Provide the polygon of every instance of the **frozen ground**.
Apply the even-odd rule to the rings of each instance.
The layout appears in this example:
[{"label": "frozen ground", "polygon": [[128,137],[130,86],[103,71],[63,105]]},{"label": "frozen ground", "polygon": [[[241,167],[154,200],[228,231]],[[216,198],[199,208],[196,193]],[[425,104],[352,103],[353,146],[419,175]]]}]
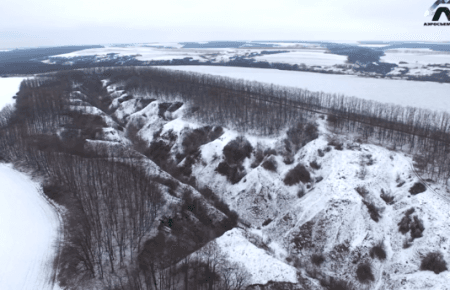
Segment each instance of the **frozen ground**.
[{"label": "frozen ground", "polygon": [[385,51],[385,56],[381,57],[381,61],[389,63],[394,63],[398,65],[402,62],[407,62],[403,65],[407,65],[411,66],[416,65],[442,64],[450,63],[450,53],[435,51],[428,49],[397,49],[393,50],[389,50]]},{"label": "frozen ground", "polygon": [[233,67],[207,66],[166,66],[162,68],[178,70],[188,71],[248,80],[306,89],[313,91],[321,91],[327,93],[333,93],[340,94],[387,103],[394,103],[398,105],[410,106],[435,110],[445,110],[450,112],[450,84],[444,84],[432,82],[418,82],[402,80],[367,78],[349,75],[338,75],[266,69]]},{"label": "frozen ground", "polygon": [[277,62],[281,63],[298,64],[304,64],[310,66],[332,66],[338,64],[346,64],[347,56],[333,54],[329,53],[325,53],[324,49],[321,50],[305,49],[306,50],[292,51],[288,53],[283,53],[268,55],[258,56],[254,58],[257,61]]},{"label": "frozen ground", "polygon": [[52,263],[55,251],[55,242],[58,236],[59,219],[53,208],[39,192],[39,185],[23,174],[13,169],[10,165],[0,164],[0,182],[1,186],[0,197],[0,290],[36,290],[59,289],[52,286]]},{"label": "frozen ground", "polygon": [[19,90],[19,88],[20,84],[24,78],[20,77],[13,77],[9,78],[0,78],[0,109],[4,107],[5,105],[9,104],[13,104],[15,100],[12,98]]}]

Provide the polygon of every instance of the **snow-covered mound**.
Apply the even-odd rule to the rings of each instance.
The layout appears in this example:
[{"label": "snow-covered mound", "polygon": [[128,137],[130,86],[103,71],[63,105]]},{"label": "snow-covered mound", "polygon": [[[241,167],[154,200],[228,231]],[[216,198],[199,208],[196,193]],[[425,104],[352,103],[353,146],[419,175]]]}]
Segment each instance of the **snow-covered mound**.
[{"label": "snow-covered mound", "polygon": [[[431,252],[441,252],[444,260],[450,262],[450,257],[447,250],[450,246],[450,226],[447,222],[450,210],[447,186],[430,180],[424,182],[413,169],[412,157],[402,152],[392,150],[329,132],[325,120],[317,119],[320,134],[318,138],[308,143],[295,154],[292,163],[286,161],[281,155],[284,136],[270,138],[244,135],[254,149],[242,162],[241,166],[245,176],[232,184],[226,176],[218,173],[219,165],[225,160],[224,147],[241,134],[224,128],[221,135],[201,145],[192,163],[192,174],[199,186],[207,186],[220,195],[229,206],[238,212],[244,229],[233,229],[215,241],[232,261],[241,263],[252,275],[252,283],[264,284],[271,280],[281,282],[296,282],[297,269],[305,279],[317,285],[330,277],[336,277],[352,283],[359,289],[447,289],[446,282],[450,277],[449,270],[438,274],[420,269],[424,257]],[[166,115],[168,108],[174,104],[154,100],[144,108],[129,115],[127,119],[127,131],[134,126],[139,137],[150,144],[166,144],[160,146],[169,146],[167,158],[171,158],[181,166],[185,166],[189,156],[185,157],[185,138],[196,129],[198,134],[209,132],[206,126],[183,119],[184,105],[173,112],[177,114]],[[300,164],[310,173],[309,180],[288,185],[285,176]],[[366,285],[361,284],[356,271],[365,263],[369,263],[373,276]],[[260,163],[255,164],[257,147],[269,152]],[[386,258],[374,255],[375,247],[383,248]],[[417,184],[425,184],[424,191],[418,193],[411,190]],[[325,261],[315,264],[311,262],[313,255],[321,256]],[[260,241],[253,243],[250,233],[257,233]],[[273,168],[262,166],[267,159],[274,164]],[[269,272],[264,269],[274,264]]]},{"label": "snow-covered mound", "polygon": [[0,164],[0,181],[2,190],[0,192],[0,289],[9,290],[35,290],[60,289],[53,285],[52,264],[57,249],[59,221],[58,216],[54,209],[39,191],[39,185],[31,181],[29,177],[15,170],[8,165]]},{"label": "snow-covered mound", "polygon": [[232,262],[237,262],[243,265],[251,275],[251,284],[265,284],[270,281],[283,282],[297,282],[296,273],[296,269],[293,267],[275,258],[265,250],[253,244],[244,236],[245,234],[243,230],[236,228],[227,232],[223,235],[215,240],[222,251],[227,254],[228,259]]}]

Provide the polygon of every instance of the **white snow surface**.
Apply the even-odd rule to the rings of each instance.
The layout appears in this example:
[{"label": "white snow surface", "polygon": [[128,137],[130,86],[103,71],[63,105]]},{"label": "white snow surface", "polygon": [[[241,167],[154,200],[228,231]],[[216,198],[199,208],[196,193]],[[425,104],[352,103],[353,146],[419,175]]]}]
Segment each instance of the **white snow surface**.
[{"label": "white snow surface", "polygon": [[12,98],[19,90],[20,83],[26,78],[20,77],[9,77],[7,78],[0,78],[0,109],[7,105],[8,104],[12,104],[16,101]]},{"label": "white snow surface", "polygon": [[394,50],[389,50],[385,51],[385,56],[381,56],[381,61],[389,63],[394,63],[398,65],[402,62],[406,62],[410,65],[420,65],[439,64],[443,64],[450,63],[450,53],[434,51],[429,49],[396,49]]},{"label": "white snow surface", "polygon": [[216,241],[221,250],[228,255],[228,259],[233,262],[239,262],[249,271],[252,276],[251,280],[251,284],[265,284],[270,281],[289,282],[295,283],[297,281],[295,268],[280,261],[270,255],[264,250],[254,245],[245,238],[242,229],[234,228],[215,240]]},{"label": "white snow surface", "polygon": [[297,64],[304,64],[308,66],[332,66],[338,64],[345,64],[347,57],[345,56],[328,53],[324,50],[318,50],[307,49],[303,50],[292,51],[285,53],[281,53],[266,55],[254,57],[255,61],[266,61],[271,63],[276,62],[282,63]]},{"label": "white snow surface", "polygon": [[59,223],[58,216],[54,209],[40,193],[40,186],[24,174],[13,169],[10,165],[0,164],[0,181],[1,185],[0,198],[0,290],[35,290],[60,289],[52,284],[52,264],[55,254]]},{"label": "white snow surface", "polygon": [[450,99],[449,94],[450,88],[450,84],[443,83],[411,81],[391,79],[385,79],[367,78],[350,75],[338,75],[268,69],[212,66],[165,66],[160,68],[194,72],[246,80],[299,88],[315,91],[336,94],[341,94],[386,103],[393,103],[398,105],[422,108],[440,111],[444,110],[450,113]]}]

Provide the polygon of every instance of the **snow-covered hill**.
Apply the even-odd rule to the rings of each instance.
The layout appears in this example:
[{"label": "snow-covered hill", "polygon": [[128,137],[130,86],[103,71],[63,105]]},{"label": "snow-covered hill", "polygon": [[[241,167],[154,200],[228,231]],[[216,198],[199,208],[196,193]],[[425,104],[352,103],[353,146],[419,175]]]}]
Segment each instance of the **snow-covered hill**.
[{"label": "snow-covered hill", "polygon": [[[200,146],[198,158],[188,161],[184,140],[192,130],[204,128],[207,124],[200,124],[184,117],[189,110],[189,104],[170,103],[154,99],[150,96],[133,96],[117,105],[114,115],[125,129],[150,145],[156,142],[169,146],[167,158],[177,160],[178,165],[185,168],[187,163],[192,163],[192,174],[200,186],[208,186],[221,196],[229,206],[240,214],[241,226],[226,233],[215,241],[232,262],[239,262],[251,273],[253,284],[264,284],[270,281],[297,283],[315,289],[321,289],[320,282],[325,283],[332,277],[351,282],[358,289],[449,289],[446,282],[450,277],[449,270],[438,273],[421,270],[421,264],[424,257],[431,252],[441,252],[445,261],[450,261],[448,250],[450,246],[450,227],[447,222],[450,210],[449,200],[450,196],[445,185],[431,180],[424,181],[414,172],[412,157],[402,152],[389,150],[371,143],[364,143],[356,138],[335,134],[328,129],[326,120],[319,118],[310,121],[316,123],[319,129],[319,137],[308,143],[295,154],[292,163],[287,164],[281,155],[284,136],[272,137],[244,136],[254,148],[259,148],[267,153],[262,162],[256,163],[256,149],[242,161],[242,171],[246,175],[234,184],[218,172],[219,164],[225,160],[224,147],[241,134],[223,127],[223,135]],[[285,176],[301,163],[310,175],[309,181],[286,185]],[[373,276],[361,284],[357,272],[364,265],[369,265]],[[123,92],[115,94],[114,86],[107,86],[112,99],[122,98]],[[417,184],[426,184],[424,191],[418,193],[410,190]],[[268,160],[274,165],[271,170],[261,165]],[[387,257],[376,255],[376,249],[383,249]],[[145,106],[137,105],[141,97],[147,100]],[[324,262],[312,262],[312,257],[321,257]]]}]

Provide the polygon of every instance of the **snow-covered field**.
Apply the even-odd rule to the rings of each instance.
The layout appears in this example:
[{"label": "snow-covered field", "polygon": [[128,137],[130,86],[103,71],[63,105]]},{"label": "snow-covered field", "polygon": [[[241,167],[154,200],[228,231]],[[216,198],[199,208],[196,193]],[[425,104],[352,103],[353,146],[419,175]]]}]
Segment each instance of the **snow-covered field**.
[{"label": "snow-covered field", "polygon": [[137,60],[142,61],[182,59],[188,57],[189,57],[195,60],[206,61],[212,59],[228,61],[231,56],[243,55],[252,52],[260,52],[261,49],[254,50],[248,49],[224,48],[199,49],[195,48],[188,49],[174,48],[161,48],[145,46],[135,47],[110,47],[90,49],[77,51],[70,53],[52,56],[54,57],[67,58],[86,56],[92,56],[105,57],[109,54],[113,53],[122,56],[135,56]]},{"label": "snow-covered field", "polygon": [[231,67],[209,66],[166,66],[161,68],[185,71],[189,71],[208,74],[273,84],[307,89],[311,91],[321,91],[327,93],[333,93],[340,94],[387,103],[393,103],[398,105],[415,107],[441,111],[442,110],[450,112],[450,84],[444,84],[432,82],[416,82],[412,81],[368,78],[349,75],[338,75],[266,69]]},{"label": "snow-covered field", "polygon": [[13,169],[10,165],[0,164],[0,182],[1,186],[0,195],[0,290],[37,290],[58,289],[52,285],[52,264],[55,253],[58,234],[59,220],[57,214],[52,207],[41,194],[38,189],[39,185],[33,181],[27,176]]},{"label": "snow-covered field", "polygon": [[20,84],[24,78],[20,77],[12,77],[10,78],[0,78],[0,109],[2,109],[5,105],[14,103],[15,100],[12,98],[19,90],[19,88]]},{"label": "snow-covered field", "polygon": [[425,66],[431,64],[441,64],[450,63],[450,53],[435,51],[428,49],[397,49],[393,50],[388,50],[385,52],[385,56],[381,57],[381,62],[394,63],[398,65],[402,62],[407,62],[403,65],[418,65]]},{"label": "snow-covered field", "polygon": [[[56,242],[58,238],[59,218],[53,207],[47,201],[39,191],[40,186],[24,174],[13,169],[11,165],[0,164],[0,290],[36,290],[59,289],[52,282],[52,264],[56,249]],[[24,78],[0,78],[0,109],[6,105],[14,102],[13,96],[19,89],[19,85]]]},{"label": "snow-covered field", "polygon": [[257,61],[277,62],[281,63],[298,64],[304,64],[310,66],[332,66],[338,64],[346,64],[347,56],[333,54],[329,53],[325,53],[325,50],[320,50],[306,49],[304,50],[292,51],[288,53],[283,53],[268,55],[258,56],[254,58]]}]

